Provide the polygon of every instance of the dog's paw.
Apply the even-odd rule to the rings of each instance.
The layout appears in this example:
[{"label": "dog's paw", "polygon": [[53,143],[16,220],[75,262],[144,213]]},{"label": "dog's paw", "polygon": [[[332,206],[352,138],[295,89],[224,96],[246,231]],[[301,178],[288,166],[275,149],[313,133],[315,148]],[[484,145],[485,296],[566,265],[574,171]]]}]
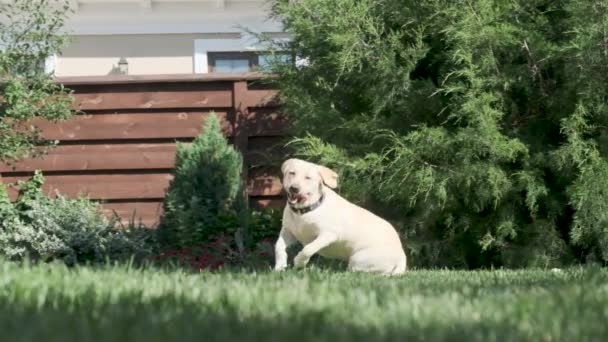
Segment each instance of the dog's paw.
[{"label": "dog's paw", "polygon": [[278,272],[283,271],[287,268],[287,265],[285,264],[281,264],[279,265],[275,265],[274,270],[274,271]]},{"label": "dog's paw", "polygon": [[306,266],[310,258],[301,252],[295,256],[294,261],[294,266],[298,268],[302,268]]}]

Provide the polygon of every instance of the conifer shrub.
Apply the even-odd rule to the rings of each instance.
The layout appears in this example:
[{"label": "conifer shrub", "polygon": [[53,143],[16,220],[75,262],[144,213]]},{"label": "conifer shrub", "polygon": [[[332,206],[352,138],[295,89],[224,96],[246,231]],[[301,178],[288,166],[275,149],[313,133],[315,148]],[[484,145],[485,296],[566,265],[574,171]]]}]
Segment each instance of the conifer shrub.
[{"label": "conifer shrub", "polygon": [[222,132],[219,118],[214,113],[207,120],[200,135],[189,145],[180,142],[177,147],[176,162],[173,179],[170,183],[163,205],[163,214],[160,225],[157,229],[160,244],[166,248],[192,247],[208,242],[218,233],[233,235],[243,225],[244,205],[241,176],[243,165],[241,154],[229,144]]},{"label": "conifer shrub", "polygon": [[304,0],[298,1],[274,0],[273,13],[291,36],[291,41],[276,43],[276,50],[291,51],[306,63],[282,64],[273,67],[285,112],[290,115],[295,155],[330,166],[340,173],[340,194],[375,211],[400,227],[413,266],[490,267],[554,266],[587,261],[608,262],[608,99],[606,95],[608,88],[608,4],[602,0],[463,1],[439,0],[408,1],[392,0]]}]

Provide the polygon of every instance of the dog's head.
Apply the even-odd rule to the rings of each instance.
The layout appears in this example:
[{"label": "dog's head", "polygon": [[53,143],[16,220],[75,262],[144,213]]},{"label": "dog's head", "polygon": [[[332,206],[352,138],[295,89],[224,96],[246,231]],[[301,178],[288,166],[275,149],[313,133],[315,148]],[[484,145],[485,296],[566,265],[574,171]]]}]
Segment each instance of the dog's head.
[{"label": "dog's head", "polygon": [[282,182],[283,187],[287,194],[288,202],[295,207],[305,207],[315,203],[319,200],[322,194],[323,185],[332,188],[336,188],[338,177],[337,173],[326,167],[298,159],[288,159],[282,165],[281,171],[283,175]]}]

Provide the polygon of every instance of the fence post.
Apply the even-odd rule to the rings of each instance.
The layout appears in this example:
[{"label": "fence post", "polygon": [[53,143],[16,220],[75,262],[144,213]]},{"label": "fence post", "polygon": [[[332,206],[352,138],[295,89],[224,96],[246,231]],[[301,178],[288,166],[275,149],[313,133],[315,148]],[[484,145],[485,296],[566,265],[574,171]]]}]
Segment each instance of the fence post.
[{"label": "fence post", "polygon": [[[234,117],[233,132],[234,146],[241,152],[243,159],[243,168],[241,176],[243,187],[243,192],[242,194],[244,201],[245,208],[248,212],[249,206],[249,193],[248,189],[249,173],[249,167],[247,159],[248,143],[248,116],[249,116],[247,95],[248,93],[248,85],[246,80],[238,80],[233,83],[233,103]],[[248,219],[243,222],[244,226],[237,230],[235,238],[239,252],[244,253],[244,241],[247,235],[247,231]]]},{"label": "fence post", "polygon": [[[235,147],[240,151],[243,157],[243,171],[241,176],[243,183],[245,186],[243,195],[248,199],[248,191],[246,186],[248,182],[248,165],[246,160],[246,156],[248,148],[248,121],[247,123],[249,112],[248,113],[247,92],[248,90],[247,85],[247,81],[235,81],[233,87],[233,102],[235,114],[234,121],[234,126],[233,134]],[[247,207],[248,205],[248,200],[247,201]]]}]

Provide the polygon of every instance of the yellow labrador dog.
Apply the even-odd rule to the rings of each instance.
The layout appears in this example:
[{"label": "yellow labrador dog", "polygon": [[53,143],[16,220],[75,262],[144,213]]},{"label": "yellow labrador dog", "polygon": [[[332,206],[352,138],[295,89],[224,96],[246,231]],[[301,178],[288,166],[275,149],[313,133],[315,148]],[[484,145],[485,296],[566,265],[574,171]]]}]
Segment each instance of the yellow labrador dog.
[{"label": "yellow labrador dog", "polygon": [[287,247],[297,241],[304,246],[300,253],[294,258],[294,267],[305,267],[311,256],[317,253],[325,257],[346,260],[351,271],[377,272],[387,275],[398,275],[406,272],[406,257],[399,236],[391,224],[368,211],[348,201],[331,189],[336,188],[338,175],[328,168],[298,159],[288,159],[282,165],[283,187],[287,194],[287,204],[284,210],[280,234],[275,245],[275,270],[279,271],[287,268]]}]

